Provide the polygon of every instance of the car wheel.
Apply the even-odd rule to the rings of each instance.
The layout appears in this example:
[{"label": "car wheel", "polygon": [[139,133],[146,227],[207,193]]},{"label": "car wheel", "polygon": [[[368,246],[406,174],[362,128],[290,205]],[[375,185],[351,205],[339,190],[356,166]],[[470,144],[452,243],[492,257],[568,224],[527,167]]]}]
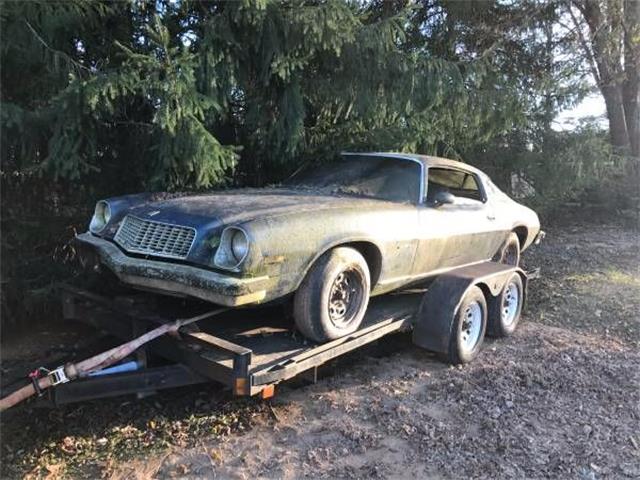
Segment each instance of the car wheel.
[{"label": "car wheel", "polygon": [[489,314],[488,329],[489,335],[497,337],[505,337],[511,335],[515,330],[518,324],[521,314],[524,297],[522,277],[519,274],[514,272],[505,285],[501,292],[495,299],[491,305]]},{"label": "car wheel", "polygon": [[518,266],[520,259],[520,242],[517,233],[511,232],[506,241],[494,257],[493,261],[507,265]]},{"label": "car wheel", "polygon": [[447,359],[450,363],[454,364],[469,363],[476,357],[480,350],[484,339],[487,321],[487,303],[483,292],[479,287],[474,286],[465,294],[455,314]]},{"label": "car wheel", "polygon": [[354,332],[360,326],[368,304],[370,291],[370,273],[366,262],[362,255],[353,248],[339,247],[326,253],[313,265],[294,296],[294,315],[295,323],[299,331],[308,338],[320,342],[339,338]]}]

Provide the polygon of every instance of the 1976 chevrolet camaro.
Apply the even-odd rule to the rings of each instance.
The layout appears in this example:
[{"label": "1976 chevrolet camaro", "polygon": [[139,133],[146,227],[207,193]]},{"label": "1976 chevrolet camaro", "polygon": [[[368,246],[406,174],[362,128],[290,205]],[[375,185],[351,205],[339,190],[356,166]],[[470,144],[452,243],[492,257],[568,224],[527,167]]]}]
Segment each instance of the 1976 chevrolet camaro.
[{"label": "1976 chevrolet camaro", "polygon": [[88,232],[76,237],[86,254],[113,272],[124,284],[171,295],[190,296],[226,306],[256,305],[293,295],[294,315],[297,328],[312,340],[324,341],[352,333],[360,326],[371,295],[377,295],[423,281],[453,268],[491,260],[517,265],[521,251],[533,243],[541,229],[536,213],[510,199],[482,172],[464,163],[429,156],[391,153],[347,153],[339,161],[301,170],[277,187],[234,190],[200,194],[139,194],[98,201]]}]

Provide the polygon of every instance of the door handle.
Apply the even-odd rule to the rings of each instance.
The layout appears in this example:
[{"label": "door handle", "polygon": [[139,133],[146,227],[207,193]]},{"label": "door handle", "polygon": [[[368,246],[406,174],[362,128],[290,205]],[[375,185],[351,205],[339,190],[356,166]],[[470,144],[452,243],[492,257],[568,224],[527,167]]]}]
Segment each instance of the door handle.
[{"label": "door handle", "polygon": [[490,214],[486,214],[488,215],[486,216],[488,220],[495,220],[495,214],[492,213],[488,213]]}]

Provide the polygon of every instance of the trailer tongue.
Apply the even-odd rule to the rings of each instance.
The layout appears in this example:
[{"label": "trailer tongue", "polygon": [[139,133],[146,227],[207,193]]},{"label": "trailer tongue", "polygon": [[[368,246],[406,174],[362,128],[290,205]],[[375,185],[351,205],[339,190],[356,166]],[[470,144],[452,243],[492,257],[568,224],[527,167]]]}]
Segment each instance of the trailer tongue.
[{"label": "trailer tongue", "polygon": [[179,319],[159,326],[136,338],[116,347],[77,363],[70,363],[59,367],[51,371],[41,368],[35,372],[43,371],[47,374],[41,376],[37,373],[31,374],[32,383],[21,388],[0,400],[0,412],[5,410],[19,403],[36,394],[41,395],[49,388],[66,383],[73,380],[87,376],[93,372],[97,372],[122,360],[146,344],[160,336],[166,334],[177,333],[179,329],[190,324],[213,317],[227,309],[219,309],[188,319]]},{"label": "trailer tongue", "polygon": [[[86,322],[128,342],[77,364],[60,367],[0,400],[1,411],[35,394],[42,395],[48,388],[48,396],[54,405],[130,393],[147,393],[163,389],[213,380],[229,387],[235,395],[260,395],[264,398],[272,397],[276,384],[307,371],[315,380],[318,367],[333,359],[379,339],[393,332],[414,330],[414,343],[444,355],[451,361],[462,358],[449,350],[465,343],[450,341],[460,333],[459,311],[473,288],[479,288],[485,295],[484,321],[478,341],[480,346],[488,322],[498,322],[501,318],[487,318],[488,313],[499,317],[503,310],[503,294],[516,274],[522,280],[522,293],[518,307],[518,317],[525,297],[527,279],[538,275],[538,271],[527,274],[519,268],[490,262],[453,270],[437,278],[427,290],[413,290],[372,299],[362,327],[351,335],[323,344],[311,342],[294,331],[289,319],[269,317],[262,311],[219,309],[201,312],[187,319],[176,320],[165,312],[152,308],[146,295],[111,298],[66,286],[62,290],[65,319]],[[110,370],[101,370],[130,356],[137,351],[138,361]],[[149,366],[148,358],[162,358],[161,364]]]}]

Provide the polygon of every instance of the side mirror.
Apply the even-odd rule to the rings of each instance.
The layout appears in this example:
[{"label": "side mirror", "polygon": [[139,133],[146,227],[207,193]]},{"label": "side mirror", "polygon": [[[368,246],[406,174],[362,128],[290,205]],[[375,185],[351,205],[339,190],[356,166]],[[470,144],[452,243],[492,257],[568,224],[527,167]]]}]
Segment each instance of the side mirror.
[{"label": "side mirror", "polygon": [[455,196],[448,191],[442,190],[436,193],[434,197],[433,205],[437,207],[444,204],[453,204],[455,201]]}]

